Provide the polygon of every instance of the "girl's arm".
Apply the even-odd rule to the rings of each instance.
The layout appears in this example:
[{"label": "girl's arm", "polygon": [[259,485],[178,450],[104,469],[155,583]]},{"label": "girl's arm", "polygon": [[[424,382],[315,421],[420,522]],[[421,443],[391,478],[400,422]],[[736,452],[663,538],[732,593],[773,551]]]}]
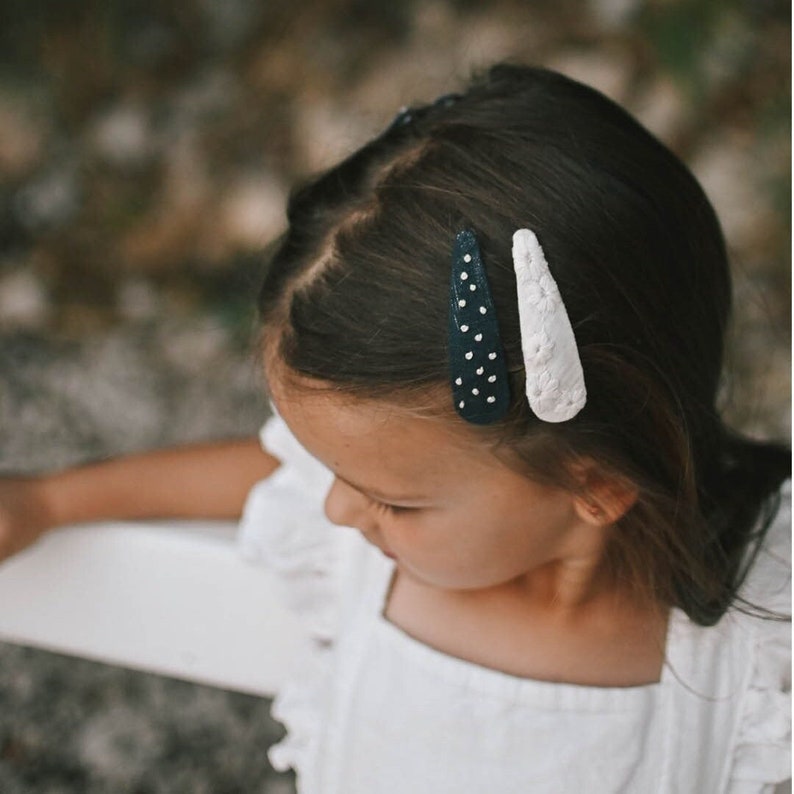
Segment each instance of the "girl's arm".
[{"label": "girl's arm", "polygon": [[185,518],[231,519],[239,517],[247,494],[254,483],[269,476],[279,465],[278,460],[261,449],[258,438],[235,441],[194,445],[127,456],[75,468],[44,476],[0,478],[0,559],[4,559],[32,543],[47,530],[66,524],[110,519]]}]

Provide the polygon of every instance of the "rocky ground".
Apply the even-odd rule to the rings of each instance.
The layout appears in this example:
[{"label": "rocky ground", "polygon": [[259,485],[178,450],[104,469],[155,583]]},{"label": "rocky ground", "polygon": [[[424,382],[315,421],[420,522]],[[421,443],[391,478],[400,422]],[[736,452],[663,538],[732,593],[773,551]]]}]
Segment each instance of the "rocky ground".
[{"label": "rocky ground", "polygon": [[[474,67],[508,57],[544,63],[593,84],[626,105],[687,160],[706,188],[723,221],[737,276],[737,311],[724,399],[734,423],[753,434],[789,438],[790,29],[788,4],[771,0],[661,3],[626,0],[512,2],[307,0],[301,4],[211,0],[97,3],[36,1],[0,8],[0,43],[5,54],[0,62],[0,471],[38,470],[170,442],[251,433],[265,412],[252,344],[255,326],[250,300],[259,276],[262,249],[283,225],[283,201],[292,180],[326,165],[387,122],[399,106],[445,92]],[[269,768],[263,751],[281,732],[267,716],[267,701],[0,644],[0,792],[13,794],[290,792],[293,783]]]},{"label": "rocky ground", "polygon": [[[269,701],[7,644],[0,644],[0,791],[4,794],[116,794],[121,792],[207,794],[262,791],[277,794],[293,791],[291,776],[276,775],[269,766],[264,752],[283,732],[269,717]],[[4,470],[39,470],[106,455],[118,449],[130,450],[182,440],[255,433],[265,413],[255,357],[234,348],[225,332],[205,319],[193,323],[124,328],[78,342],[56,342],[28,334],[0,334],[0,439]]]}]

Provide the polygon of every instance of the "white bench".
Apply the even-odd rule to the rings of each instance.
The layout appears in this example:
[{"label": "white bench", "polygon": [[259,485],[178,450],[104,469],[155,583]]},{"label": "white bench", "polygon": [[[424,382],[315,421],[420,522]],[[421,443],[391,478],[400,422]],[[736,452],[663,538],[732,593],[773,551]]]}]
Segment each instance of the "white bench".
[{"label": "white bench", "polygon": [[0,640],[82,657],[258,695],[272,695],[287,675],[305,637],[294,617],[280,604],[275,580],[262,568],[245,562],[234,544],[234,525],[221,523],[191,522],[162,524],[119,522],[107,524],[78,526],[58,530],[18,556],[0,564]]}]

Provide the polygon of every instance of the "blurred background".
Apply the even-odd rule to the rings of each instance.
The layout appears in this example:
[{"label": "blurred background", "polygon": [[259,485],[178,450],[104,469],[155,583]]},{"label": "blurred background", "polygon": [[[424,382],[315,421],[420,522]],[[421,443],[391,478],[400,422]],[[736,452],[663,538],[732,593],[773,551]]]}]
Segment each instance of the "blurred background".
[{"label": "blurred background", "polygon": [[[293,182],[326,166],[382,129],[401,106],[453,90],[474,70],[504,58],[544,64],[592,85],[623,104],[685,160],[700,179],[723,221],[735,272],[736,308],[724,394],[725,410],[735,425],[754,435],[786,439],[790,437],[790,3],[775,0],[403,0],[0,0],[0,471],[35,471],[125,451],[187,440],[254,433],[266,412],[252,342],[256,328],[253,307],[264,247],[284,228],[284,200]],[[0,791],[7,793],[290,792],[291,777],[274,774],[264,752],[281,731],[267,716],[268,701],[0,644]]]}]

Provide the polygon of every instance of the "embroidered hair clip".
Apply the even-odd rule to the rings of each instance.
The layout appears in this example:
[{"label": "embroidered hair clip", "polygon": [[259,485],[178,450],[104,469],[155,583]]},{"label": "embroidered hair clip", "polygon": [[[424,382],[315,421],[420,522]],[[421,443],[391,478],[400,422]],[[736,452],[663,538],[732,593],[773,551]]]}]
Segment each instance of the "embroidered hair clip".
[{"label": "embroidered hair clip", "polygon": [[583,372],[576,341],[567,312],[556,284],[551,274],[543,251],[535,234],[530,229],[519,229],[514,233],[512,253],[517,283],[517,292],[522,348],[526,377],[526,392],[530,407],[539,419],[548,422],[564,422],[576,416],[586,404],[586,391]]},{"label": "embroidered hair clip", "polygon": [[[520,229],[514,233],[512,253],[516,280],[522,351],[526,380],[526,393],[530,408],[540,420],[553,423],[567,421],[577,415],[586,404],[586,391],[583,372],[575,338],[567,312],[537,237],[530,229]],[[490,424],[502,418],[509,408],[510,396],[508,374],[494,306],[476,236],[469,229],[456,234],[452,260],[449,318],[449,350],[452,393],[456,411],[466,421],[476,424]]]},{"label": "embroidered hair clip", "polygon": [[476,424],[489,424],[500,420],[509,408],[510,394],[506,365],[494,305],[476,237],[471,230],[463,230],[456,235],[453,251],[450,287],[449,322],[449,352],[451,384],[455,408],[458,414],[467,421]]}]

